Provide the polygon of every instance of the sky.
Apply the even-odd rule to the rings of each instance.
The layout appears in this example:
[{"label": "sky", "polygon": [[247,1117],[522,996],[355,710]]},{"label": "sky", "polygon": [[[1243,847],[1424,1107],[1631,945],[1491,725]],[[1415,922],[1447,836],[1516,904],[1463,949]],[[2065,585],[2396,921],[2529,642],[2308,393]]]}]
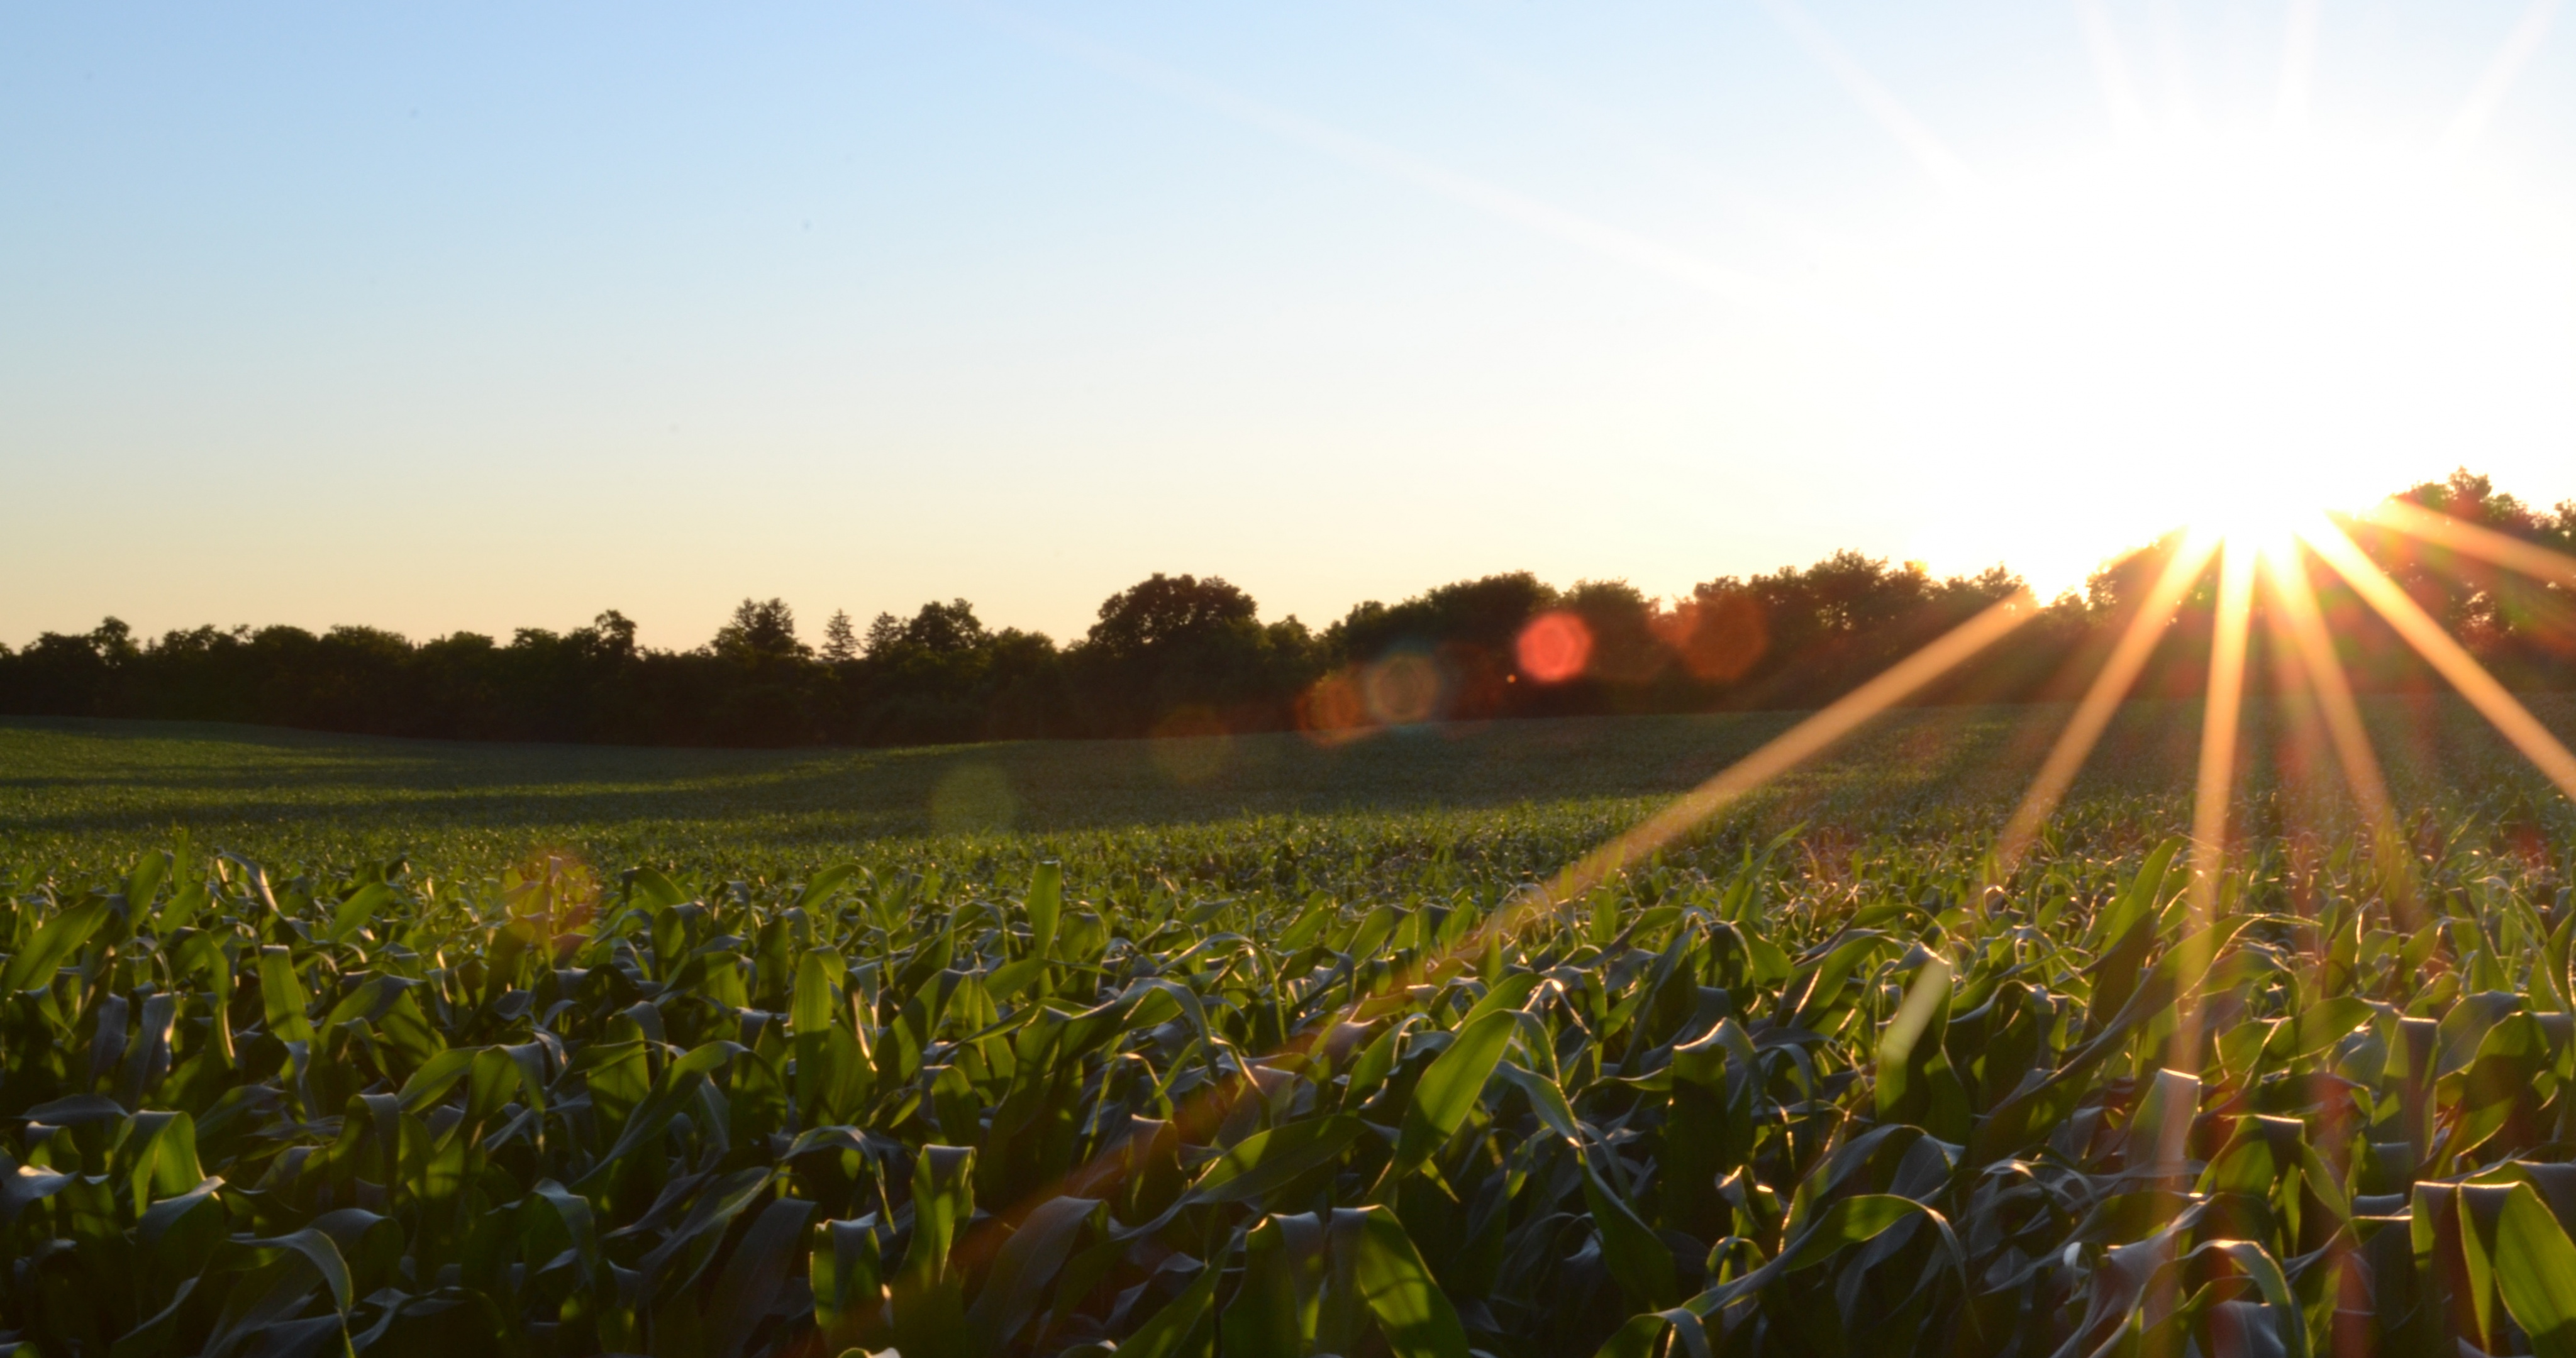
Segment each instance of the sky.
[{"label": "sky", "polygon": [[0,643],[120,616],[143,632],[204,624],[383,625],[413,636],[573,627],[614,606],[655,646],[700,644],[743,596],[786,598],[805,627],[964,596],[986,621],[1078,637],[1104,597],[1153,571],[1219,574],[1308,623],[1495,570],[1628,581],[1655,596],[1854,549],[1951,573],[2004,563],[2053,592],[2105,557],[2210,514],[2350,507],[2464,464],[2538,504],[2576,498],[2576,26],[2548,0],[1992,3],[1415,4],[46,6],[0,2]]}]

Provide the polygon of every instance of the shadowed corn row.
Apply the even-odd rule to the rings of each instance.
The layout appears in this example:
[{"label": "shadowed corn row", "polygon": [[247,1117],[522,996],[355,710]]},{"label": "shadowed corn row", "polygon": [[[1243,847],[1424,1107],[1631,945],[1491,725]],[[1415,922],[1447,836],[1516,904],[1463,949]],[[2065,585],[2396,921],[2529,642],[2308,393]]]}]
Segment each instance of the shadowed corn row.
[{"label": "shadowed corn row", "polygon": [[[2408,881],[2388,881],[2352,846],[2269,838],[2226,877],[2213,920],[2193,925],[2178,852],[2081,824],[2051,837],[2003,889],[1959,838],[1712,840],[1654,861],[1559,913],[1487,931],[1506,885],[1441,859],[1223,895],[1138,862],[1089,882],[1047,863],[997,879],[888,856],[777,885],[639,868],[604,883],[562,859],[462,886],[392,865],[279,881],[243,858],[153,854],[109,884],[14,878],[0,920],[0,1330],[42,1355],[569,1354],[1228,1354],[2576,1354],[2576,1031],[2569,892],[2526,810],[2422,819]],[[2198,1051],[2175,1045],[2180,1013],[2204,1014]]]}]

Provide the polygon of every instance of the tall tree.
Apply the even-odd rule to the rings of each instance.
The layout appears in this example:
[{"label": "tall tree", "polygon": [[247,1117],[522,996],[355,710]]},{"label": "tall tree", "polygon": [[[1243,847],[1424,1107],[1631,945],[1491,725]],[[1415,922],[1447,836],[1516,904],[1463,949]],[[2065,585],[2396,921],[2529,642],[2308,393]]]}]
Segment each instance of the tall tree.
[{"label": "tall tree", "polygon": [[859,641],[850,617],[845,610],[836,609],[825,628],[821,657],[830,663],[841,664],[855,660],[859,654]]},{"label": "tall tree", "polygon": [[730,621],[718,631],[710,646],[717,655],[743,663],[796,660],[811,656],[811,648],[798,639],[792,609],[777,597],[761,603],[746,597],[736,608]]}]

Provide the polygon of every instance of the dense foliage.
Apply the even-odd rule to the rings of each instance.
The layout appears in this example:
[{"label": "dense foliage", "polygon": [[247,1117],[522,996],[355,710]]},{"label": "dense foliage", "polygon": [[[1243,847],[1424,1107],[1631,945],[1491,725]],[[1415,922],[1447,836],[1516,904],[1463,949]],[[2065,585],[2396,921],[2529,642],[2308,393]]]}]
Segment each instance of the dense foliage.
[{"label": "dense foliage", "polygon": [[2267,786],[2239,809],[2248,837],[2208,919],[2194,919],[2163,799],[2100,795],[2072,809],[2008,883],[1987,890],[1978,821],[1946,798],[1866,799],[1848,824],[1785,835],[1740,819],[1562,909],[1521,913],[1512,894],[1608,828],[1583,817],[1507,811],[1435,840],[1313,822],[1063,838],[912,841],[775,877],[676,861],[599,876],[572,859],[276,867],[177,846],[100,873],[15,869],[0,893],[0,1329],[42,1355],[403,1353],[948,1354],[1962,1353],[2566,1353],[2576,1277],[2576,1016],[2568,809],[2498,774],[2414,817],[2409,864],[2376,863],[2297,795]]},{"label": "dense foliage", "polygon": [[[1318,634],[1293,618],[1263,624],[1253,598],[1221,579],[1157,575],[1105,600],[1088,635],[1067,647],[1028,631],[987,628],[966,600],[927,603],[909,619],[882,614],[863,631],[836,614],[819,650],[802,639],[785,603],[748,601],[707,646],[685,653],[638,647],[633,622],[613,611],[569,633],[522,628],[507,643],[465,632],[419,643],[370,627],[193,629],[144,640],[113,618],[85,635],[46,633],[16,652],[0,646],[0,713],[238,721],[392,735],[686,745],[910,744],[1034,736],[1122,736],[1300,728],[1328,734],[1432,719],[1816,706],[2020,585],[2005,571],[1947,579],[1846,551],[1805,568],[1703,582],[1686,598],[1662,603],[1616,581],[1556,589],[1523,572],[1446,585],[1392,606],[1366,601]],[[2525,688],[2576,688],[2576,608],[2562,587],[2521,581],[2388,534],[2364,533],[2364,546],[2510,683]],[[2001,646],[1979,679],[1942,690],[1953,701],[2065,696],[2080,661],[2108,645],[2159,559],[2159,546],[2114,563]],[[2576,503],[2540,515],[2464,472],[2408,492],[2423,504],[2529,540],[2576,551]],[[2363,690],[2427,687],[2422,666],[2338,586],[2325,592]],[[2203,596],[2174,624],[2145,691],[2187,697],[2204,674],[2209,600]]]}]

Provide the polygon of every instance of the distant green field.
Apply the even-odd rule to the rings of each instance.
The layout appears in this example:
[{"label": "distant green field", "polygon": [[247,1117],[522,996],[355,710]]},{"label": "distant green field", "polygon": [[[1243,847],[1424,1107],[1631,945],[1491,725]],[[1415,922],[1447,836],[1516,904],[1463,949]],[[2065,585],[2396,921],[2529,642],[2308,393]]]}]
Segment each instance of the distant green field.
[{"label": "distant green field", "polygon": [[[410,855],[430,861],[487,862],[542,849],[571,850],[598,860],[801,865],[848,855],[866,843],[1032,831],[1043,837],[1138,828],[1330,822],[1370,840],[1489,823],[1495,809],[1606,826],[1634,818],[1788,728],[1794,712],[1564,719],[1401,730],[1331,747],[1291,734],[1153,741],[1038,741],[891,750],[714,750],[479,744],[352,737],[216,724],[0,719],[0,857],[70,864],[129,856],[184,828],[196,844],[291,860]],[[1812,822],[1947,835],[2000,822],[2067,710],[2045,706],[1903,709],[1767,794],[1743,814],[1765,824]],[[2400,792],[2421,801],[2531,778],[2459,703],[2384,699],[2370,717]],[[2117,721],[2075,795],[2114,800],[2146,820],[2179,815],[2197,741],[2196,707],[2139,703]],[[2273,752],[2288,743],[2260,729],[2249,734],[2248,776],[2258,789],[2291,764]],[[2576,726],[2576,708],[2547,700],[2538,709],[2563,730]],[[2279,733],[2295,726],[2278,712],[2257,718]]]},{"label": "distant green field", "polygon": [[[1328,746],[1292,734],[1154,741],[1036,741],[889,750],[717,750],[486,744],[352,737],[228,725],[15,719],[0,721],[0,881],[90,883],[161,850],[235,854],[289,880],[342,880],[400,860],[417,879],[495,889],[506,872],[555,855],[612,879],[636,866],[753,884],[795,881],[838,863],[876,874],[934,872],[962,891],[1005,890],[1041,860],[1061,859],[1076,882],[1358,901],[1465,892],[1487,901],[1551,874],[1796,722],[1797,712],[1567,719],[1419,728]],[[1810,877],[1870,845],[1962,863],[1985,851],[2068,713],[2062,705],[1901,709],[1736,806],[1668,858],[1701,871],[1793,830]],[[2052,825],[2042,854],[2122,859],[2186,828],[2200,721],[2196,704],[2133,703],[2116,719]],[[2569,806],[2458,701],[2380,699],[2367,712],[2400,807],[2465,832],[2531,806],[2569,832]],[[2249,715],[2235,832],[2276,860],[2290,842],[2353,843],[2354,818],[2332,761],[2291,711],[2259,707]],[[2544,699],[2535,707],[2562,732],[2576,726],[2576,704]]]}]

